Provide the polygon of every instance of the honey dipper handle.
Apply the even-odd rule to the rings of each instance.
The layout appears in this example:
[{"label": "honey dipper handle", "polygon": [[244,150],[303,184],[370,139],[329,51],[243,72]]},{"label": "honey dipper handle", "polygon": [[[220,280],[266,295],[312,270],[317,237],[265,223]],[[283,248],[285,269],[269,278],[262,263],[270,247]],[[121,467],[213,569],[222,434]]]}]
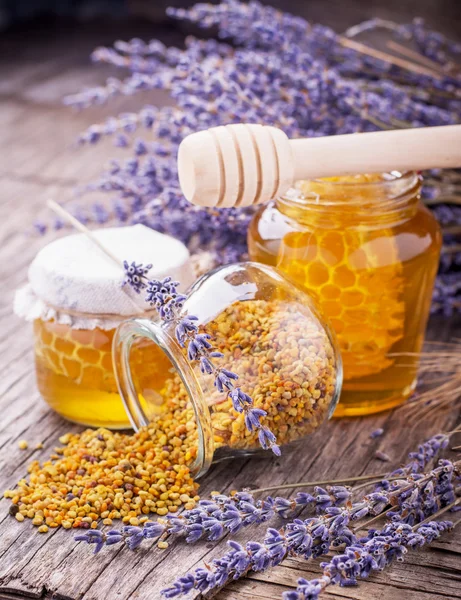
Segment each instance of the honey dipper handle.
[{"label": "honey dipper handle", "polygon": [[461,167],[461,125],[432,127],[342,135],[318,138],[290,140],[293,157],[295,180],[352,174],[373,173],[380,173],[396,170],[400,171]]},{"label": "honey dipper handle", "polygon": [[349,174],[380,173],[395,170],[403,171],[436,168],[461,167],[461,125],[376,132],[291,140],[280,130],[274,127],[251,124],[234,124],[209,129],[191,134],[182,141],[178,154],[178,171],[180,184],[185,197],[193,203],[201,206],[230,208],[236,206],[244,207],[266,202],[275,197],[282,195],[298,180]]}]

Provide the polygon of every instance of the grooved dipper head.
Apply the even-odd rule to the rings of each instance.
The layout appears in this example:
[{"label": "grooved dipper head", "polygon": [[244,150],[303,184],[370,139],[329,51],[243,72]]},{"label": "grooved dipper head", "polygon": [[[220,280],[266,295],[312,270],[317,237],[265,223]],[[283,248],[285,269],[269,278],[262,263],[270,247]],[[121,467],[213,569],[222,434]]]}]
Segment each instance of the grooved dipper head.
[{"label": "grooved dipper head", "polygon": [[287,137],[281,130],[269,126],[237,124],[213,128],[188,135],[180,145],[178,155],[178,171],[181,188],[186,198],[192,203],[207,207],[243,207],[265,202],[286,192],[293,182],[294,169],[291,146]]}]

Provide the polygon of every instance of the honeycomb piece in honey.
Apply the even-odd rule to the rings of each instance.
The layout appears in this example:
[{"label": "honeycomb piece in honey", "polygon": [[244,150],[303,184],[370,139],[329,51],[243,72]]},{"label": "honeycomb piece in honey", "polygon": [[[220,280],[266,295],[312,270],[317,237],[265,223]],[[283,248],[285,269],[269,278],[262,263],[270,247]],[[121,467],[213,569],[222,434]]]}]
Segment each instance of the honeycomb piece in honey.
[{"label": "honeycomb piece in honey", "polygon": [[390,230],[388,239],[382,229],[378,234],[368,231],[350,231],[345,234],[318,228],[315,232],[293,232],[284,236],[278,266],[313,295],[323,313],[329,320],[337,335],[343,359],[345,380],[377,373],[392,365],[393,361],[388,355],[393,345],[403,336],[404,316],[402,266],[398,259],[396,244]]},{"label": "honeycomb piece in honey", "polygon": [[[93,390],[117,394],[117,387],[112,362],[112,342],[115,330],[107,330],[97,329],[89,330],[73,329],[67,326],[57,324],[52,321],[46,322],[37,320],[34,325],[36,336],[36,354],[43,362],[43,366],[56,375],[67,377],[77,386],[81,386],[82,390]],[[152,342],[143,342],[132,346],[131,358],[132,369],[143,386],[148,389],[151,384],[152,379],[163,380],[167,377],[171,363],[161,350]]]},{"label": "honeycomb piece in honey", "polygon": [[35,325],[41,335],[36,336],[36,353],[44,359],[46,367],[57,375],[62,375],[68,378],[77,385],[81,385],[85,389],[101,390],[116,393],[116,388],[111,361],[106,358],[103,364],[103,358],[111,355],[106,351],[94,348],[95,332],[100,332],[99,338],[105,340],[105,347],[111,347],[110,343],[113,336],[113,331],[91,330],[77,330],[65,325],[61,325],[51,321],[43,321],[37,320]]}]

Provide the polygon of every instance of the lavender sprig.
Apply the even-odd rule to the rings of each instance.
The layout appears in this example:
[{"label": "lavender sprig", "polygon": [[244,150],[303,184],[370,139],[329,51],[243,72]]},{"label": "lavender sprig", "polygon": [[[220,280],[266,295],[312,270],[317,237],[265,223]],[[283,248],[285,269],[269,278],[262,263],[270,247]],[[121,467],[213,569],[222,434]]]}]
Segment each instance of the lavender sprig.
[{"label": "lavender sprig", "polygon": [[390,473],[388,478],[383,478],[380,482],[375,485],[375,491],[384,490],[389,490],[399,487],[399,482],[394,479],[398,477],[407,478],[419,474],[426,469],[429,464],[448,446],[451,433],[447,433],[436,434],[418,446],[417,451],[412,451],[408,454],[409,462],[403,466],[396,469]]},{"label": "lavender sprig", "polygon": [[124,542],[131,550],[136,549],[144,539],[158,538],[165,534],[185,537],[186,543],[194,543],[202,539],[217,541],[227,533],[235,533],[248,525],[265,523],[276,516],[286,519],[297,510],[307,508],[315,509],[318,514],[330,507],[341,507],[350,499],[351,493],[349,489],[342,486],[328,486],[327,489],[316,486],[313,495],[301,491],[292,500],[280,497],[263,499],[257,501],[249,491],[238,492],[231,496],[216,493],[208,500],[200,500],[194,509],[186,510],[179,514],[171,514],[164,519],[153,522],[148,522],[141,527],[125,526],[119,531],[113,530],[106,533],[93,529],[76,537],[76,541],[84,541],[89,544],[94,544],[96,554],[104,547]]},{"label": "lavender sprig", "polygon": [[276,566],[287,556],[299,556],[307,559],[324,555],[332,548],[345,544],[346,548],[356,544],[357,538],[350,526],[353,521],[358,521],[368,515],[380,515],[389,505],[398,507],[391,518],[400,526],[412,527],[406,523],[420,522],[453,499],[453,480],[459,481],[460,475],[459,468],[461,461],[454,464],[444,459],[441,465],[426,475],[414,474],[398,483],[391,492],[381,491],[369,493],[361,499],[345,507],[327,507],[320,516],[304,520],[295,519],[287,524],[280,530],[268,528],[263,543],[249,541],[245,547],[234,541],[228,541],[230,549],[223,557],[213,560],[211,566],[206,569],[201,568],[179,579],[163,592],[166,598],[178,597],[195,588],[203,593],[222,587],[231,579],[238,579],[251,571],[261,571]]},{"label": "lavender sprig", "polygon": [[303,578],[298,579],[297,590],[283,593],[283,600],[317,600],[320,594],[330,585],[350,586],[357,585],[359,578],[367,578],[374,571],[380,571],[387,567],[396,560],[403,561],[405,556],[409,549],[420,548],[431,543],[453,527],[453,523],[449,521],[431,521],[421,525],[414,530],[411,526],[400,523],[388,523],[382,530],[370,532],[367,537],[357,541],[345,549],[343,553],[335,556],[329,561],[321,563],[323,574],[320,578],[309,581]]},{"label": "lavender sprig", "polygon": [[186,349],[188,358],[192,362],[197,361],[203,374],[213,376],[215,386],[220,393],[225,392],[232,402],[233,407],[236,412],[243,415],[246,428],[250,432],[257,431],[260,444],[263,449],[270,449],[277,456],[281,455],[280,449],[276,442],[276,437],[268,427],[262,424],[261,420],[268,414],[265,410],[254,407],[253,399],[234,383],[238,378],[237,374],[223,367],[215,365],[214,360],[225,356],[213,348],[210,335],[206,333],[200,333],[196,316],[182,313],[185,301],[187,297],[178,291],[179,282],[173,281],[171,277],[167,277],[162,280],[147,280],[147,273],[153,265],[146,265],[124,262],[125,276],[123,285],[128,284],[138,293],[146,288],[146,302],[156,308],[162,320],[168,323],[172,322],[175,326],[175,336],[180,346]]}]

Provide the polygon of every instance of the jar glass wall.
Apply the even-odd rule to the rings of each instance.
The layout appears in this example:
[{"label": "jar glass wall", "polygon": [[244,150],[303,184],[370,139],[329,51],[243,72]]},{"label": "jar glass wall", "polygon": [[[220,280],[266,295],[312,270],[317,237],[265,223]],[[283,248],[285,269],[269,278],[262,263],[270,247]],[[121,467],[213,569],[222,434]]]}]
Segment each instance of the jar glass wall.
[{"label": "jar glass wall", "polygon": [[420,178],[414,173],[353,176],[300,182],[287,195],[261,208],[255,216],[249,230],[249,250],[251,259],[276,266],[310,293],[336,333],[344,364],[344,384],[336,416],[366,414],[390,408],[402,402],[413,392],[416,382],[418,359],[424,337],[441,245],[440,229],[435,219],[420,201]]},{"label": "jar glass wall", "polygon": [[[262,424],[272,430],[281,446],[299,440],[318,428],[335,407],[341,383],[342,371],[334,339],[326,325],[322,322],[309,296],[272,268],[252,263],[243,263],[219,268],[204,276],[192,287],[179,317],[185,314],[196,315],[199,330],[210,334],[213,347],[223,355],[218,365],[237,373],[239,387],[252,397],[255,406],[268,412]],[[249,432],[245,426],[244,415],[235,411],[226,391],[220,393],[215,386],[213,376],[201,372],[197,361],[190,362],[175,338],[175,324],[134,318],[118,327],[114,341],[115,369],[120,392],[134,428],[155,424],[161,427],[178,413],[186,413],[186,429],[177,435],[192,439],[190,428],[196,427],[195,448],[192,452],[192,470],[199,474],[205,472],[211,461],[254,452],[260,449],[257,431]],[[150,343],[164,352],[170,363],[164,377],[154,380],[137,375],[131,359],[132,350],[138,343]]]},{"label": "jar glass wall", "polygon": [[[68,420],[89,426],[122,429],[130,426],[130,422],[118,392],[113,368],[112,353],[112,344],[115,328],[76,329],[72,326],[58,323],[54,320],[46,321],[37,318],[34,322],[34,337],[37,384],[42,397],[55,411]],[[163,353],[150,345],[133,349],[131,358],[133,370],[140,374],[148,367],[147,376],[153,378],[164,372],[168,362]]]}]

